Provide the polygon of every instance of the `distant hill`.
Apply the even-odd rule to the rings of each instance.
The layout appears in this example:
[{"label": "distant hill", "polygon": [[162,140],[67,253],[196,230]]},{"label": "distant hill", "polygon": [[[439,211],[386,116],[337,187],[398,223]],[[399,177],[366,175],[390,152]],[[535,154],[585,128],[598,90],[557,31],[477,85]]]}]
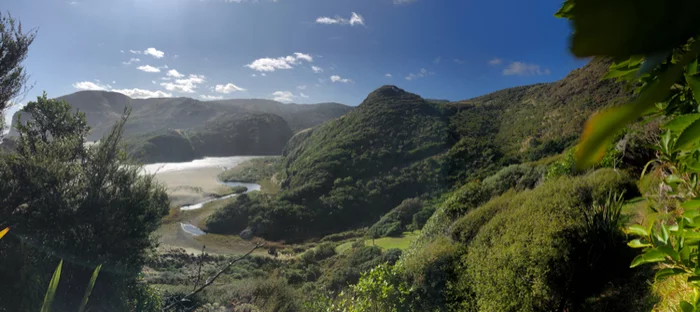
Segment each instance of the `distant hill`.
[{"label": "distant hill", "polygon": [[284,119],[276,115],[260,113],[225,113],[210,120],[204,125],[185,130],[175,130],[171,129],[143,134],[126,138],[125,143],[128,152],[137,159],[146,163],[167,162],[183,162],[207,156],[216,157],[235,155],[280,155],[286,143],[292,136],[292,132]]},{"label": "distant hill", "polygon": [[213,101],[228,106],[234,106],[252,112],[257,112],[273,114],[280,116],[286,120],[292,130],[295,132],[318,125],[330,119],[339,117],[350,111],[353,107],[337,103],[299,104],[286,104],[276,101],[260,99],[230,99],[232,100]]},{"label": "distant hill", "polygon": [[[278,115],[287,121],[294,132],[317,125],[327,120],[341,116],[352,109],[352,107],[335,103],[307,104],[285,104],[275,101],[256,99],[248,99],[213,101],[201,101],[189,98],[167,98],[133,99],[120,93],[104,91],[81,91],[58,98],[65,100],[75,108],[85,113],[88,123],[92,129],[87,139],[92,141],[99,140],[111,127],[123,112],[128,104],[132,109],[131,115],[125,127],[125,136],[144,135],[148,133],[168,131],[168,129],[189,129],[201,126],[213,122],[215,118],[223,114],[238,113],[265,113]],[[17,119],[17,114],[13,118],[13,124]],[[16,131],[11,131],[9,135],[15,135]]]},{"label": "distant hill", "polygon": [[[505,165],[533,160],[559,153],[574,144],[586,118],[597,109],[626,100],[631,95],[623,90],[622,85],[600,80],[610,61],[596,59],[557,82],[506,89],[473,99],[455,103],[427,100],[393,86],[384,86],[374,91],[354,110],[337,119],[331,120],[313,129],[296,135],[285,148],[282,172],[278,175],[282,189],[278,196],[266,205],[279,205],[260,218],[250,216],[247,220],[259,220],[248,224],[258,234],[272,238],[316,236],[371,224],[406,198],[438,194],[474,179],[486,177]],[[220,225],[226,222],[226,216],[241,216],[224,210],[209,219],[214,224]]]}]

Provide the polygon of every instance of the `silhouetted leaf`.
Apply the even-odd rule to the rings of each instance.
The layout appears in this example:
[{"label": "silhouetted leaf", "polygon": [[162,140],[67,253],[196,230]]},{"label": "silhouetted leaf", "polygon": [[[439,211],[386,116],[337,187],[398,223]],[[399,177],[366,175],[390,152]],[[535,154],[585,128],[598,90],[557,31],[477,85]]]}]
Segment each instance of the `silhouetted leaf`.
[{"label": "silhouetted leaf", "polygon": [[56,291],[60,278],[62,266],[62,260],[61,260],[55,270],[51,279],[40,311],[43,312],[50,312],[52,303],[55,295]]}]

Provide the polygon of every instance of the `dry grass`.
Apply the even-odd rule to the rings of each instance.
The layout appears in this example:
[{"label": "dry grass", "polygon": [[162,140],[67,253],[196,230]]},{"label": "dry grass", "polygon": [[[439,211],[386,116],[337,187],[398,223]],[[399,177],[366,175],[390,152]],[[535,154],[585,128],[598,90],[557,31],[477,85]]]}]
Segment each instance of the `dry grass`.
[{"label": "dry grass", "polygon": [[654,306],[653,311],[663,312],[672,311],[680,311],[679,305],[682,300],[691,301],[693,294],[693,288],[690,284],[686,282],[688,275],[677,275],[662,281],[652,283],[652,293],[660,299]]}]

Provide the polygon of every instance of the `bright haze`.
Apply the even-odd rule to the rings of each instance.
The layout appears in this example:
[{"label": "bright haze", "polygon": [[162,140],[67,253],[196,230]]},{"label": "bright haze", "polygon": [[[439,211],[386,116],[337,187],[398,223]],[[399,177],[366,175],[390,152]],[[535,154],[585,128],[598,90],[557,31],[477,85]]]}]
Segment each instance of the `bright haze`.
[{"label": "bright haze", "polygon": [[55,97],[81,90],[113,90],[135,98],[184,96],[202,100],[233,98],[259,98],[298,103],[337,102],[358,105],[367,94],[381,85],[393,84],[429,98],[460,100],[512,86],[557,80],[585,62],[570,57],[566,49],[569,30],[564,20],[552,17],[561,1],[520,1],[512,0],[478,1],[378,0],[18,0],[3,0],[3,9],[10,12],[27,28],[38,28],[38,35],[26,62],[34,87],[23,102],[33,99],[43,91]]}]

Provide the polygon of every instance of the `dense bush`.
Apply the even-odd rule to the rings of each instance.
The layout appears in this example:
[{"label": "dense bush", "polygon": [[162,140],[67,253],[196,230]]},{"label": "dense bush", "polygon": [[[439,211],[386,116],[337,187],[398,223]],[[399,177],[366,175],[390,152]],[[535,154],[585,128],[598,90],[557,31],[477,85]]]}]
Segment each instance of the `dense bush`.
[{"label": "dense bush", "polygon": [[484,188],[481,182],[477,181],[471,181],[452,192],[447,196],[443,205],[443,210],[451,216],[455,216],[462,215],[472,209],[477,207],[489,198],[488,192]]},{"label": "dense bush", "polygon": [[511,201],[514,197],[515,191],[510,191],[492,199],[488,202],[477,209],[471,211],[457,220],[451,227],[451,231],[452,239],[466,245],[468,245],[484,224],[488,222],[498,213],[511,205]]},{"label": "dense bush", "polygon": [[421,298],[412,304],[416,311],[429,311],[436,307],[446,307],[448,298],[447,286],[448,282],[455,279],[457,274],[455,264],[463,252],[463,247],[459,244],[453,242],[447,238],[442,237],[435,240],[404,258],[399,264],[402,268],[411,286],[413,296]]},{"label": "dense bush", "polygon": [[254,183],[264,179],[269,179],[280,169],[281,157],[265,157],[261,158],[256,158],[248,160],[234,167],[223,172],[218,175],[219,179],[226,182],[233,181]]},{"label": "dense bush", "polygon": [[370,236],[375,238],[387,236],[400,236],[407,227],[413,220],[413,215],[420,211],[423,207],[423,204],[421,200],[417,198],[404,199],[400,204],[385,215],[369,229]]},{"label": "dense bush", "polygon": [[85,138],[89,130],[83,113],[74,113],[67,102],[49,99],[44,95],[24,108],[34,119],[17,128],[20,135],[16,151],[0,155],[0,227],[12,226],[13,235],[5,238],[0,245],[0,274],[7,283],[0,283],[0,303],[9,311],[39,311],[45,289],[60,258],[65,259],[53,309],[66,310],[77,308],[84,293],[84,289],[96,265],[103,264],[90,299],[91,309],[103,311],[128,311],[128,297],[137,286],[137,277],[146,261],[147,254],[155,248],[156,242],[152,235],[169,209],[169,202],[164,188],[148,175],[142,175],[139,167],[133,165],[119,147],[126,115],[100,143],[87,148]]},{"label": "dense bush", "polygon": [[482,185],[483,188],[489,197],[502,194],[507,190],[511,188],[520,191],[533,188],[543,179],[545,174],[544,167],[533,167],[529,165],[520,164],[522,165],[513,165],[503,168],[495,174],[484,179]]},{"label": "dense bush", "polygon": [[[477,305],[479,310],[508,311],[557,310],[578,305],[581,299],[596,292],[612,274],[624,272],[617,262],[609,262],[605,259],[627,258],[629,254],[620,254],[619,249],[607,248],[598,241],[589,241],[590,233],[585,233],[584,211],[594,202],[606,198],[609,190],[624,190],[631,182],[626,174],[607,169],[603,169],[577,179],[565,177],[552,180],[531,191],[525,191],[514,196],[504,208],[482,227],[473,239],[461,264],[466,267],[459,278],[460,292],[467,293],[474,292],[475,300],[464,305]],[[622,243],[614,241],[606,244]]]},{"label": "dense bush", "polygon": [[335,245],[331,243],[323,243],[316,248],[308,250],[301,255],[302,260],[307,263],[312,263],[326,259],[335,255]]}]

